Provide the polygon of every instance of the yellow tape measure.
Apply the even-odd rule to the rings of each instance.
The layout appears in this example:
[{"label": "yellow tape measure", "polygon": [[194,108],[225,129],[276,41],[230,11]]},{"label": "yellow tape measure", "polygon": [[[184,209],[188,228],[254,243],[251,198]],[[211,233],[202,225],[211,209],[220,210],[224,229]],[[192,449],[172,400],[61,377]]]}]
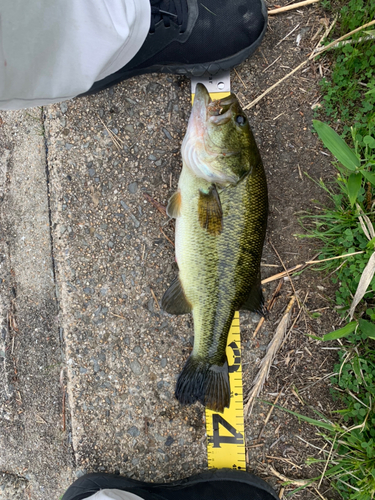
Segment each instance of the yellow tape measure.
[{"label": "yellow tape measure", "polygon": [[[210,93],[210,98],[211,96],[212,100],[217,100],[221,99],[230,95],[230,92],[218,92],[216,93]],[[191,99],[193,105],[195,94],[191,94]]]},{"label": "yellow tape measure", "polygon": [[241,353],[239,312],[236,312],[229,332],[226,352],[228,360],[229,370],[229,376],[231,395],[229,408],[225,408],[223,413],[218,413],[205,409],[206,421],[207,445],[208,466],[211,468],[231,468],[239,470],[246,470],[245,441],[244,426],[243,395]]}]

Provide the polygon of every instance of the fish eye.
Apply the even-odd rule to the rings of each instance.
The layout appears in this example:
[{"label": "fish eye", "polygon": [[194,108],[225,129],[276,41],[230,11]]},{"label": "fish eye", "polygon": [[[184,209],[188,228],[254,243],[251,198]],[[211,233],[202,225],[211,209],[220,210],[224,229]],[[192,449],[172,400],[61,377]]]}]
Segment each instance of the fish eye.
[{"label": "fish eye", "polygon": [[237,115],[235,119],[236,123],[240,125],[244,125],[246,122],[246,117],[242,115]]}]

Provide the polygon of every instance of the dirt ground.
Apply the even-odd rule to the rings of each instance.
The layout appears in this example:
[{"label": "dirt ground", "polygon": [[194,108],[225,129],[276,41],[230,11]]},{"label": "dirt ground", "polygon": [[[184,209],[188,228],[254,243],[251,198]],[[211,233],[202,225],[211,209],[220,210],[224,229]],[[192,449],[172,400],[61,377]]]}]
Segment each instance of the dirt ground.
[{"label": "dirt ground", "polygon": [[[57,313],[53,313],[52,328],[63,357],[49,375],[64,392],[55,408],[59,416],[58,430],[64,453],[68,455],[72,480],[86,472],[101,471],[125,474],[144,480],[171,480],[198,473],[207,467],[203,406],[181,408],[173,396],[175,380],[193,346],[193,328],[191,317],[166,317],[159,308],[160,299],[176,273],[173,244],[175,226],[151,204],[147,195],[164,206],[176,188],[181,167],[180,149],[190,112],[190,81],[181,76],[147,75],[127,81],[100,94],[43,108],[42,126],[46,147],[48,198]],[[314,428],[275,408],[267,425],[263,424],[271,407],[261,401],[277,402],[283,407],[314,417],[314,408],[329,416],[335,405],[330,395],[329,375],[336,360],[336,346],[315,341],[309,335],[321,335],[335,328],[340,320],[331,307],[334,290],[323,276],[309,268],[291,280],[284,279],[275,305],[260,331],[253,337],[259,317],[241,312],[244,390],[248,392],[262,358],[293,292],[297,290],[301,308],[294,306],[291,319],[293,325],[272,366],[267,383],[245,423],[248,470],[264,478],[280,491],[280,474],[294,480],[314,477],[317,471],[305,465],[306,457],[323,458],[319,449],[325,445]],[[322,72],[330,70],[328,64],[311,63],[281,84],[247,113],[264,162],[268,183],[270,207],[267,238],[262,260],[263,279],[315,257],[319,250],[316,242],[295,236],[302,231],[298,216],[328,202],[324,192],[309,178],[329,180],[336,174],[316,135],[312,133],[313,108],[321,99],[319,87]],[[270,18],[268,32],[255,55],[231,73],[232,87],[244,107],[303,61],[314,48],[328,20],[317,3]],[[320,497],[314,488],[296,493],[294,498],[309,500]],[[264,284],[265,299],[270,299],[279,281]],[[52,494],[31,492],[31,499],[47,500]],[[320,490],[325,498],[336,498],[324,483]],[[62,495],[62,485],[50,490]],[[293,485],[286,487],[285,494],[297,487]],[[8,349],[13,338],[6,338]]]},{"label": "dirt ground", "polygon": [[[311,179],[332,180],[335,172],[316,135],[312,135],[313,106],[320,102],[319,82],[323,71],[329,71],[329,63],[325,62],[325,69],[314,62],[281,84],[249,112],[250,121],[260,148],[268,177],[270,211],[267,240],[264,250],[262,276],[269,277],[283,270],[280,261],[288,268],[314,258],[320,250],[316,242],[309,239],[301,239],[295,236],[304,232],[298,222],[299,216],[329,202],[324,193]],[[317,419],[314,409],[329,416],[336,406],[330,394],[329,376],[336,361],[336,347],[332,344],[323,345],[307,335],[321,335],[335,328],[340,320],[332,309],[334,292],[328,280],[316,271],[307,268],[303,273],[293,278],[291,283],[286,277],[272,312],[255,339],[253,338],[254,324],[251,318],[241,313],[245,394],[257,372],[256,361],[263,356],[260,344],[270,340],[294,290],[298,293],[303,308],[295,306],[291,321],[293,326],[271,369],[270,376],[260,398],[272,402],[279,395],[278,405]],[[318,7],[310,7],[276,16],[270,17],[268,33],[256,57],[241,67],[233,79],[233,88],[245,105],[293,69],[307,57],[321,36],[316,34],[328,20]],[[319,448],[326,446],[313,427],[303,423],[289,414],[276,410],[259,438],[269,407],[259,401],[246,421],[249,467],[272,477],[273,471],[267,465],[290,479],[314,477],[319,469],[307,468],[305,462],[307,457],[323,458]],[[312,488],[295,494],[294,498],[318,498],[317,491]],[[277,285],[278,281],[265,285],[265,296],[270,298]],[[336,494],[322,484],[320,491],[325,498],[334,498]],[[296,489],[298,484],[287,486],[286,492]],[[319,318],[313,319],[312,312],[320,312]],[[294,32],[280,41],[295,28]]]},{"label": "dirt ground", "polygon": [[[320,102],[319,82],[323,71],[328,71],[329,64],[313,63],[287,80],[270,93],[266,98],[249,111],[250,121],[260,147],[268,178],[270,209],[267,243],[264,248],[262,277],[271,276],[283,270],[280,261],[288,268],[314,258],[319,250],[317,243],[309,239],[299,239],[296,234],[304,233],[297,219],[306,211],[314,212],[317,206],[329,203],[324,193],[309,177],[315,179],[332,180],[335,172],[316,135],[312,134],[313,107]],[[303,308],[295,306],[291,321],[293,326],[271,369],[270,376],[260,398],[272,402],[279,395],[278,405],[317,419],[314,409],[329,416],[336,407],[330,394],[329,376],[336,361],[336,347],[332,344],[323,345],[307,335],[321,335],[335,328],[339,320],[332,308],[334,290],[320,273],[308,269],[290,281],[285,279],[273,311],[254,340],[254,322],[243,313],[241,319],[244,348],[243,353],[245,394],[257,371],[254,361],[263,356],[258,345],[270,340],[294,290],[298,293]],[[270,17],[268,33],[256,57],[238,70],[238,78],[233,77],[233,88],[246,104],[293,69],[307,57],[321,36],[316,34],[328,20],[318,7],[310,7],[276,16]],[[289,478],[307,478],[316,476],[319,469],[304,466],[308,457],[323,458],[319,448],[326,446],[315,429],[287,413],[275,410],[265,428],[263,423],[270,407],[259,401],[246,421],[249,467],[274,479],[274,470]],[[319,497],[316,490],[312,487],[295,494],[294,498],[310,499]],[[277,285],[278,281],[265,285],[265,296],[270,298]],[[335,493],[323,484],[320,491],[325,498],[335,498]],[[297,488],[298,484],[286,486],[285,493]],[[315,319],[310,315],[317,311],[322,315]],[[294,32],[281,42],[294,28]]]}]

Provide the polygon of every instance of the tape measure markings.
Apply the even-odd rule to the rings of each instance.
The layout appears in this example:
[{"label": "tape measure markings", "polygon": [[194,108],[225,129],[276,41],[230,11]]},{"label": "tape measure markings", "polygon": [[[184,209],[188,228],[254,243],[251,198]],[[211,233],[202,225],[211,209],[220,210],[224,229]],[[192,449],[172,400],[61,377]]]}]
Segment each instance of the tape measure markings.
[{"label": "tape measure markings", "polygon": [[[208,460],[208,466],[211,468],[233,468],[239,470],[246,470],[244,422],[243,408],[242,368],[240,360],[236,359],[236,371],[229,370],[229,374],[231,393],[230,403],[229,408],[225,408],[223,413],[219,413],[206,409],[207,454]],[[228,337],[227,348],[227,356],[229,361],[239,357],[241,352],[239,338],[240,334],[239,325],[239,313],[236,311]],[[233,355],[233,341],[236,345],[236,356]],[[230,367],[234,367],[233,363]]]}]

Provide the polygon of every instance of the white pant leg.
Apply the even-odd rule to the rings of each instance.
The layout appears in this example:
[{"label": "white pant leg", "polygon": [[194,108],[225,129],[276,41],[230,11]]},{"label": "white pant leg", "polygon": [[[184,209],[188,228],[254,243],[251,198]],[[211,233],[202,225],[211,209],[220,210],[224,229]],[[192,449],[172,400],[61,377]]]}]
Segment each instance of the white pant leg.
[{"label": "white pant leg", "polygon": [[133,494],[129,492],[116,489],[104,489],[97,492],[85,500],[142,500],[142,498],[137,495]]},{"label": "white pant leg", "polygon": [[131,60],[141,47],[149,31],[151,16],[150,0],[0,0],[0,109],[17,109],[41,105],[68,99],[88,90],[94,82],[112,74]]}]

